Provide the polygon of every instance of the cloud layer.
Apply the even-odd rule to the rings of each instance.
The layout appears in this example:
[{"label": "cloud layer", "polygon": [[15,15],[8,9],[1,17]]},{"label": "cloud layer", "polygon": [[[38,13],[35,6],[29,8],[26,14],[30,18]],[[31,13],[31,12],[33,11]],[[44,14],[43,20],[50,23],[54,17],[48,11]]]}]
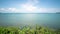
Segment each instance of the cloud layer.
[{"label": "cloud layer", "polygon": [[0,12],[10,13],[14,12],[12,13],[51,13],[60,12],[60,8],[40,8],[36,6],[34,6],[40,2],[37,0],[27,0],[27,2],[26,3],[20,4],[20,8],[19,9],[17,8],[10,8],[12,7],[6,8],[0,8]]},{"label": "cloud layer", "polygon": [[39,8],[31,6],[27,7],[29,6],[25,7],[25,5],[22,9],[12,8],[0,8],[0,13],[2,11],[7,12],[11,12],[22,13],[51,13],[60,12],[60,8]]}]

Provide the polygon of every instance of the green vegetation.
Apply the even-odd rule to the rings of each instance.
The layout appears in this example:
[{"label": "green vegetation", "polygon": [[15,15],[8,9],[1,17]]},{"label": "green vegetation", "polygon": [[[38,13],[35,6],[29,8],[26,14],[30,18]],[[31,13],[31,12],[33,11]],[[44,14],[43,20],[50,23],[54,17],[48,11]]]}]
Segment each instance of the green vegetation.
[{"label": "green vegetation", "polygon": [[46,27],[36,26],[31,26],[33,27],[27,26],[23,26],[25,27],[18,27],[20,28],[16,27],[0,27],[0,34],[60,34],[60,29],[56,30],[47,28],[48,27],[44,28]]}]

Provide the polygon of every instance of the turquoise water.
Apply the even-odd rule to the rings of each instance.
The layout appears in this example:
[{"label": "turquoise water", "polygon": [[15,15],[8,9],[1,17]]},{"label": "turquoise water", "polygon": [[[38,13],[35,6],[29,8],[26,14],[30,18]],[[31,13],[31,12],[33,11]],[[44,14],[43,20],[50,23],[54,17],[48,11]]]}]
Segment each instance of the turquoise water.
[{"label": "turquoise water", "polygon": [[0,14],[0,26],[19,26],[23,24],[24,25],[36,25],[37,24],[50,27],[60,28],[60,14],[13,14],[3,13],[5,14]]}]

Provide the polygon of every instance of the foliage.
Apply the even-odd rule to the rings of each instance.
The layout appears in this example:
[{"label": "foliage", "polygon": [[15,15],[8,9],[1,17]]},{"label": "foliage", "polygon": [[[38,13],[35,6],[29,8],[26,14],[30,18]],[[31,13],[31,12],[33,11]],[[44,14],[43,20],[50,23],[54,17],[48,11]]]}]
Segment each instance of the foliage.
[{"label": "foliage", "polygon": [[27,26],[22,27],[24,28],[18,27],[0,27],[0,34],[60,34],[60,29],[57,30],[46,28],[39,26],[32,27],[30,26],[25,27]]}]

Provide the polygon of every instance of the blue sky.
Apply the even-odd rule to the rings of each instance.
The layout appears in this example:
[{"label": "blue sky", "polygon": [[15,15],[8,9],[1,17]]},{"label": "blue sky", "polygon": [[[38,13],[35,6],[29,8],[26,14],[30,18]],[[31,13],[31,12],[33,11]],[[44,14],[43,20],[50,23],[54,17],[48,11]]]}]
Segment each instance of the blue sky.
[{"label": "blue sky", "polygon": [[0,0],[0,12],[7,13],[51,13],[60,12],[60,0]]}]

